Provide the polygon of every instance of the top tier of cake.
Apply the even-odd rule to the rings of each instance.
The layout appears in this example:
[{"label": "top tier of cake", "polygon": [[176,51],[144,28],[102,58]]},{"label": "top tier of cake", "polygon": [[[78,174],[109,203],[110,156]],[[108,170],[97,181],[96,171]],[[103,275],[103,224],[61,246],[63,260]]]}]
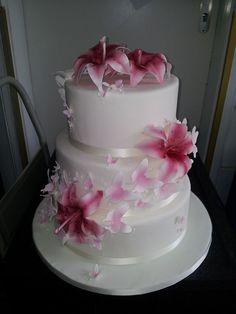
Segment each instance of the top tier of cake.
[{"label": "top tier of cake", "polygon": [[70,78],[66,79],[65,84],[65,90],[66,102],[72,113],[72,120],[73,126],[70,133],[71,138],[76,141],[87,145],[104,148],[128,148],[133,147],[140,141],[144,127],[151,124],[163,126],[166,121],[174,121],[176,117],[176,112],[178,92],[178,78],[172,75],[161,84],[157,84],[154,77],[146,76],[138,86],[132,88],[126,83],[127,77],[118,76],[124,83],[124,87],[122,91],[116,90],[109,90],[105,97],[98,97],[98,92],[96,87],[88,76],[84,75],[81,79],[78,85]]}]

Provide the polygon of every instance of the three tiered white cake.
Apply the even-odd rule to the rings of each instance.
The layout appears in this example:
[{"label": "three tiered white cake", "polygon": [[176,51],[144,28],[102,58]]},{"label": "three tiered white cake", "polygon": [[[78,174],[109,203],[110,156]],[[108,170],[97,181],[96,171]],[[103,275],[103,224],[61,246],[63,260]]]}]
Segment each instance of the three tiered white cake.
[{"label": "three tiered white cake", "polygon": [[192,161],[188,155],[197,153],[196,142],[198,133],[194,128],[191,132],[187,130],[186,119],[182,123],[176,119],[176,114],[179,82],[177,77],[170,73],[170,65],[162,54],[147,53],[139,49],[133,51],[115,44],[107,44],[106,39],[102,38],[99,43],[76,60],[73,71],[57,72],[56,78],[63,101],[68,122],[68,130],[59,135],[56,142],[56,157],[57,163],[48,183],[43,191],[49,200],[47,214],[55,221],[55,233],[60,236],[64,244],[78,254],[97,263],[120,265],[137,263],[153,259],[166,253],[175,248],[184,237],[188,223],[188,214],[190,195],[190,184],[187,173],[191,167]]}]

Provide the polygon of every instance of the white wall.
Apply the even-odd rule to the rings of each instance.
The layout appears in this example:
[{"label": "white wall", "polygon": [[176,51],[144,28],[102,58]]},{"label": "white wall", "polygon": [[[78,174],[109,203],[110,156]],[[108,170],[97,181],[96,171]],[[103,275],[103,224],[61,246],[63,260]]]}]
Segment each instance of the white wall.
[{"label": "white wall", "polygon": [[174,66],[173,72],[181,79],[179,98],[178,118],[187,117],[191,126],[195,125],[199,126],[203,102],[207,80],[219,0],[214,1],[209,32],[203,34],[199,32],[200,1],[181,0],[177,1],[169,0],[123,0],[119,1],[113,0],[102,0],[98,1],[88,0],[22,0],[23,5],[29,57],[35,106],[46,133],[50,149],[53,150],[56,136],[61,129],[65,127],[65,119],[61,112],[63,108],[57,92],[57,87],[54,81],[53,73],[58,70],[63,70],[71,67],[75,58],[89,47],[93,46],[104,35],[108,36],[111,42],[126,42],[131,49],[139,47],[148,51],[163,51]]}]

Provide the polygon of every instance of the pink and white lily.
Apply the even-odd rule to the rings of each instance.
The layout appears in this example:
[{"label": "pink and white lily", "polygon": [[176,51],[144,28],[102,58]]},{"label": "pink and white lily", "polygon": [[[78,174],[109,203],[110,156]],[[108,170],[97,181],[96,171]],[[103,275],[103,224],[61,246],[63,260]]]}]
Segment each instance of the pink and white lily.
[{"label": "pink and white lily", "polygon": [[171,66],[167,61],[165,56],[163,54],[159,53],[151,53],[143,51],[140,49],[136,49],[130,53],[129,52],[128,57],[130,61],[130,82],[131,86],[135,86],[142,80],[144,76],[148,73],[152,75],[156,78],[157,82],[160,83],[164,80],[165,73],[169,73]]},{"label": "pink and white lily", "polygon": [[79,80],[82,73],[87,71],[90,77],[98,89],[100,94],[104,97],[103,83],[103,79],[106,75],[114,72],[123,73],[129,73],[129,61],[127,55],[121,50],[123,50],[121,46],[117,44],[107,44],[106,37],[102,37],[98,44],[93,47],[89,49],[87,53],[83,54],[77,58],[74,64],[74,78],[77,82]]},{"label": "pink and white lily", "polygon": [[157,179],[163,182],[169,182],[175,178],[179,178],[185,175],[190,169],[192,164],[192,160],[187,156],[191,153],[196,154],[197,150],[196,143],[198,132],[196,132],[195,127],[190,133],[187,129],[186,121],[185,119],[182,123],[178,121],[174,122],[168,122],[164,128],[161,127],[149,126],[145,129],[145,133],[151,138],[139,144],[138,147],[140,149],[149,156],[156,158],[162,159],[163,161],[162,167],[158,170]]},{"label": "pink and white lily", "polygon": [[70,183],[63,192],[58,202],[58,211],[56,217],[57,222],[59,225],[54,232],[57,234],[62,230],[66,233],[72,238],[81,243],[87,243],[99,248],[101,247],[101,241],[104,235],[106,230],[101,226],[91,219],[91,215],[98,209],[103,197],[103,191],[93,191],[89,192],[81,197],[77,195],[76,183]]}]

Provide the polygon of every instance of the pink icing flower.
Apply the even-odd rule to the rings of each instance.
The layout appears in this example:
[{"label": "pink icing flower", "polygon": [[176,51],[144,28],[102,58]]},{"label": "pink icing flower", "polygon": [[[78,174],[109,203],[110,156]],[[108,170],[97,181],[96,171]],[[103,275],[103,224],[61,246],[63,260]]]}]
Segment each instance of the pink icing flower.
[{"label": "pink icing flower", "polygon": [[154,186],[157,182],[157,180],[153,178],[149,178],[147,175],[148,165],[148,159],[146,158],[141,161],[141,162],[138,166],[134,171],[131,176],[132,182],[135,184],[134,191],[141,192],[145,191],[145,190]]},{"label": "pink icing flower", "polygon": [[166,199],[170,196],[172,195],[178,191],[178,187],[177,183],[171,182],[167,182],[169,183],[165,183],[157,189],[154,190],[155,195],[159,198],[157,199],[160,200]]},{"label": "pink icing flower", "polygon": [[136,207],[142,209],[148,208],[152,205],[150,203],[145,201],[141,199],[137,199],[139,200],[136,200],[134,204],[135,206]]},{"label": "pink icing flower", "polygon": [[99,276],[101,272],[99,268],[99,265],[97,264],[95,264],[93,270],[88,273],[90,279],[95,279]]},{"label": "pink icing flower", "polygon": [[125,189],[124,188],[122,185],[123,184],[122,175],[120,174],[117,175],[116,175],[112,182],[111,186],[106,189],[106,196],[113,202],[118,202],[123,200],[125,201],[134,200],[135,198],[135,194]]},{"label": "pink icing flower", "polygon": [[147,127],[145,131],[151,138],[138,145],[138,148],[148,155],[154,158],[159,158],[163,160],[163,164],[158,172],[157,179],[163,182],[167,182],[170,180],[184,176],[188,172],[191,167],[192,161],[187,155],[194,152],[196,155],[197,149],[195,144],[196,142],[198,133],[193,129],[192,133],[187,131],[186,120],[184,120],[183,123],[178,122],[169,122],[164,128],[152,126]]},{"label": "pink icing flower", "polygon": [[43,189],[41,189],[42,194],[43,193],[52,194],[54,192],[55,188],[55,183],[53,179],[49,178],[49,182],[47,183]]},{"label": "pink icing flower", "polygon": [[84,188],[87,192],[88,191],[92,190],[94,186],[93,187],[93,182],[91,176],[88,174],[83,183]]},{"label": "pink icing flower", "polygon": [[45,186],[41,191],[42,192],[51,195],[55,193],[56,191],[57,186],[60,184],[60,166],[56,161],[56,165],[54,166],[53,173],[50,177],[49,173],[49,169],[47,172],[48,179],[48,183]]},{"label": "pink icing flower", "polygon": [[113,165],[117,163],[118,159],[113,158],[109,153],[106,158],[106,161],[107,165]]},{"label": "pink icing flower", "polygon": [[122,219],[122,218],[129,209],[130,208],[126,205],[121,206],[123,207],[112,209],[114,210],[109,211],[105,220],[105,225],[108,230],[110,230],[111,233],[116,233],[120,232],[127,233],[131,232],[132,228],[128,225],[123,222]]},{"label": "pink icing flower", "polygon": [[104,96],[103,83],[103,77],[106,75],[115,71],[119,73],[129,73],[129,62],[128,58],[119,45],[115,44],[106,44],[106,37],[103,37],[96,46],[89,49],[87,53],[83,54],[77,58],[74,64],[74,78],[78,81],[81,75],[85,71],[87,71],[92,80],[97,87],[101,95]]},{"label": "pink icing flower", "polygon": [[142,80],[146,73],[152,74],[156,79],[160,84],[163,81],[165,73],[170,71],[171,65],[167,62],[166,58],[163,54],[157,53],[150,53],[143,51],[140,49],[135,49],[135,50],[129,53],[128,56],[130,63],[131,68],[130,69],[130,82],[131,86],[135,86]]},{"label": "pink icing flower", "polygon": [[65,102],[64,107],[67,109],[63,110],[63,114],[67,117],[67,121],[70,129],[73,128],[73,113],[72,109],[67,106]]},{"label": "pink icing flower", "polygon": [[46,198],[45,201],[44,206],[40,207],[38,214],[38,220],[40,224],[42,224],[46,223],[52,219],[56,214],[57,213],[57,209],[53,206],[52,199],[50,198]]},{"label": "pink icing flower", "polygon": [[105,233],[105,229],[89,217],[96,211],[100,204],[103,197],[103,191],[95,191],[89,192],[81,197],[77,197],[76,184],[71,182],[66,188],[62,194],[58,202],[58,211],[56,217],[59,227],[55,231],[56,234],[62,230],[69,234],[69,237],[73,238],[80,243],[88,243],[93,245],[99,248],[102,238]]},{"label": "pink icing flower", "polygon": [[123,88],[123,80],[116,80],[114,83],[110,84],[106,82],[103,82],[103,85],[107,88],[105,92],[103,93],[105,93],[110,90],[112,90],[122,92]]}]

